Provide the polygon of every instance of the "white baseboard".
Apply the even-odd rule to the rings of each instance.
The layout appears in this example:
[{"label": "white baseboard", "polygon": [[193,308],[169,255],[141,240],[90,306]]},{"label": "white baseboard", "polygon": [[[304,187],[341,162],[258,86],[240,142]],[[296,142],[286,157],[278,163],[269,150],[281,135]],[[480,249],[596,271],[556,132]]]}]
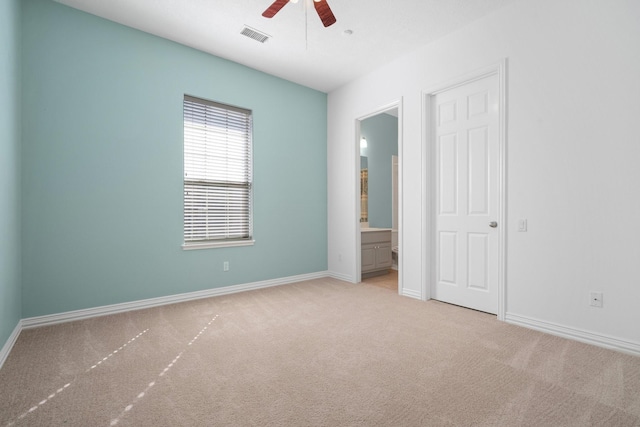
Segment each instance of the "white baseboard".
[{"label": "white baseboard", "polygon": [[411,290],[407,289],[402,289],[400,294],[403,296],[412,298],[420,300],[422,300],[422,296],[420,292],[418,291]]},{"label": "white baseboard", "polygon": [[536,319],[511,313],[507,313],[505,317],[505,321],[512,324],[570,339],[597,346],[619,351],[636,356],[640,356],[640,343],[632,342],[609,336],[586,331]]},{"label": "white baseboard", "polygon": [[351,283],[356,283],[352,276],[345,274],[334,272],[328,272],[328,277],[330,277],[339,280],[345,281]]},{"label": "white baseboard", "polygon": [[17,324],[12,333],[9,337],[0,351],[0,369],[1,369],[5,361],[17,340],[19,335],[22,330],[22,321],[20,320]]},{"label": "white baseboard", "polygon": [[312,273],[244,284],[222,287],[199,291],[141,300],[61,313],[21,319],[22,328],[26,329],[91,318],[125,312],[171,304],[253,290],[327,277],[330,275],[326,270],[322,272]]}]

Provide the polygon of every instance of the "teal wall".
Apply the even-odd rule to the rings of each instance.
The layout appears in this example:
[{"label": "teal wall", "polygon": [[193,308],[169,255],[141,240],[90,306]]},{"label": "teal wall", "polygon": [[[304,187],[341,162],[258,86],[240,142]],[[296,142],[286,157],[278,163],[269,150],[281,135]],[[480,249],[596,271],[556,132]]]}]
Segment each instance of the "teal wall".
[{"label": "teal wall", "polygon": [[2,348],[21,318],[21,266],[20,257],[21,247],[20,228],[20,95],[20,37],[19,0],[0,0],[0,205],[0,348]]},{"label": "teal wall", "polygon": [[[327,270],[326,95],[207,54],[92,16],[48,0],[23,1],[23,219],[23,318]],[[254,246],[182,251],[182,101],[184,93],[254,110]],[[222,272],[223,261],[230,261],[230,272]]]},{"label": "teal wall", "polygon": [[368,210],[369,226],[379,228],[392,228],[392,155],[398,155],[398,118],[387,114],[380,114],[361,121],[361,135],[367,139],[367,148],[361,151],[361,155],[366,153],[368,165]]}]

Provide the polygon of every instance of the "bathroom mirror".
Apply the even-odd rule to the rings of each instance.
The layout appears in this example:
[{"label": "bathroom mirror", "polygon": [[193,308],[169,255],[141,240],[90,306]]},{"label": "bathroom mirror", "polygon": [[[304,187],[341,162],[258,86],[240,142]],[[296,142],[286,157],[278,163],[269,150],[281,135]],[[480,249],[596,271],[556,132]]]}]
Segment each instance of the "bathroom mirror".
[{"label": "bathroom mirror", "polygon": [[368,160],[366,156],[360,156],[360,186],[361,210],[360,223],[368,223]]}]

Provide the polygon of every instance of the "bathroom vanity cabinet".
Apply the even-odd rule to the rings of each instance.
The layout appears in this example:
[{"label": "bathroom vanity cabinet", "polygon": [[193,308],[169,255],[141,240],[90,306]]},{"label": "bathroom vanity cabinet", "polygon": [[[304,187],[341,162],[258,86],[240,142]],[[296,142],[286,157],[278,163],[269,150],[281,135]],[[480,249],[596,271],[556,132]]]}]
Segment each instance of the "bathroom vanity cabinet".
[{"label": "bathroom vanity cabinet", "polygon": [[391,233],[391,229],[362,229],[361,236],[361,273],[363,279],[369,277],[388,273],[389,268],[392,266],[392,256]]}]

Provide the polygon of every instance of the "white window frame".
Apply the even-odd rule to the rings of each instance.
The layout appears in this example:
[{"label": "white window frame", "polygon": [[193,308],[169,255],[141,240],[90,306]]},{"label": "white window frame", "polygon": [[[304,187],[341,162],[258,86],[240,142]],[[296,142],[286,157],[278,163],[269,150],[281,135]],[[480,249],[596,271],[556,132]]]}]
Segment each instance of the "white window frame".
[{"label": "white window frame", "polygon": [[183,107],[184,141],[183,152],[183,247],[184,250],[253,245],[253,216],[252,111],[184,94]]}]

